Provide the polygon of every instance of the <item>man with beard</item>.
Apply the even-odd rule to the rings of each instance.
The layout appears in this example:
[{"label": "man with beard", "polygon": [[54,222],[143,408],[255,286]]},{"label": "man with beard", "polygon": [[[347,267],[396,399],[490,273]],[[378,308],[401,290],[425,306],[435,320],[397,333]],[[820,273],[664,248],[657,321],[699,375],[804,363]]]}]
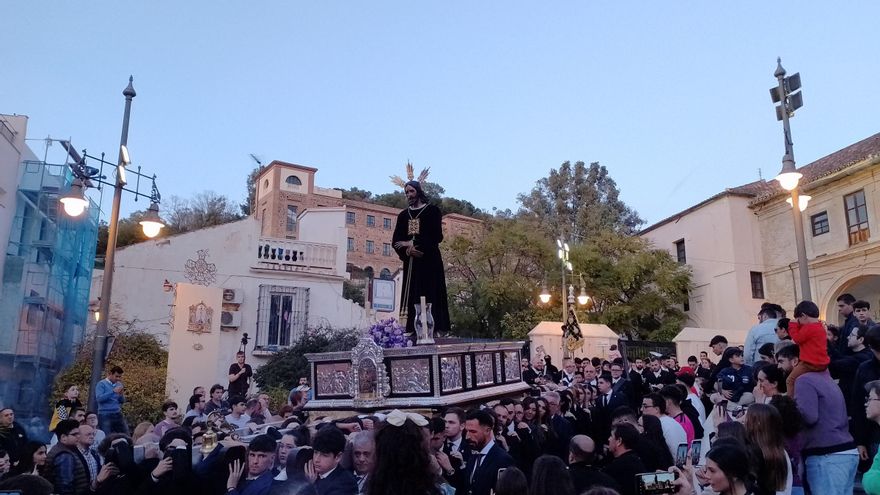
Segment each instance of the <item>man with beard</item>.
[{"label": "man with beard", "polygon": [[[438,207],[429,203],[419,181],[411,180],[403,185],[408,207],[399,214],[392,239],[392,245],[403,263],[403,289],[401,293],[401,313],[407,316],[407,332],[415,332],[416,307],[423,296],[430,305],[434,324],[434,332],[447,332],[449,328],[449,318],[444,268],[439,246],[443,239],[442,226],[442,215]],[[420,179],[424,179],[427,174],[427,170],[420,175]],[[411,172],[411,164],[407,170]]]}]

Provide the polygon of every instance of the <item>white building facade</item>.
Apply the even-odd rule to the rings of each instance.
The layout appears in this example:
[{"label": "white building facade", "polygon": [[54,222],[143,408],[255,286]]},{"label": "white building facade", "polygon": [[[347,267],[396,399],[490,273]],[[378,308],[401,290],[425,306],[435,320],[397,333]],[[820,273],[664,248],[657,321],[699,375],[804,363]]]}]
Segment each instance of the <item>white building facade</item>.
[{"label": "white building facade", "polygon": [[[342,297],[342,285],[346,275],[346,246],[345,207],[307,209],[298,216],[299,238],[295,240],[264,237],[260,233],[260,223],[252,216],[236,222],[128,246],[117,251],[112,296],[111,317],[124,326],[154,334],[164,344],[169,346],[169,395],[184,402],[195,385],[209,386],[213,383],[227,384],[226,371],[234,359],[244,333],[248,333],[247,359],[256,369],[275,351],[291,345],[307,330],[317,328],[366,329],[372,320],[366,310]],[[213,318],[208,328],[194,328],[180,321],[189,308],[177,307],[185,302],[177,299],[185,292],[191,297],[194,287],[204,287],[201,297],[206,307],[197,309],[203,322],[205,310],[213,310]],[[96,271],[91,300],[98,300],[103,273]],[[205,344],[174,332],[217,333],[203,337]],[[187,291],[174,290],[178,282],[186,285]],[[200,303],[186,299],[186,306],[196,306]]]}]

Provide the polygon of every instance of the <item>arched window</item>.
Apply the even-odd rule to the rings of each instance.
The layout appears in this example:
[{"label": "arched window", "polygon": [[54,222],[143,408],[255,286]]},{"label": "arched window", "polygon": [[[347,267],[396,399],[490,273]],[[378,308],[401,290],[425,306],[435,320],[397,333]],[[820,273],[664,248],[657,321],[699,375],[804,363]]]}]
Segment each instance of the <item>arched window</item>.
[{"label": "arched window", "polygon": [[364,270],[364,274],[366,278],[371,279],[374,277],[374,270],[373,268],[368,266]]},{"label": "arched window", "polygon": [[296,176],[295,175],[291,175],[286,178],[286,183],[290,185],[300,186],[302,183],[300,179]]},{"label": "arched window", "polygon": [[389,269],[387,268],[383,268],[380,273],[380,279],[386,280],[390,280],[391,278],[391,273]]}]

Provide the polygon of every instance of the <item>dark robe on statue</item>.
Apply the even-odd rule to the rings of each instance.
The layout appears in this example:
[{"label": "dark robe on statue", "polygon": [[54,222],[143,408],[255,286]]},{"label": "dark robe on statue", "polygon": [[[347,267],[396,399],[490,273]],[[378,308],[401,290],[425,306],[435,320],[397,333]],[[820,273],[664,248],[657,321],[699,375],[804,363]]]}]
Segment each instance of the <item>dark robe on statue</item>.
[{"label": "dark robe on statue", "polygon": [[[441,332],[448,332],[450,328],[444,266],[438,244],[443,240],[442,225],[442,216],[439,208],[430,203],[418,209],[405,209],[398,216],[392,240],[392,247],[396,242],[413,240],[414,247],[423,253],[423,257],[411,257],[406,254],[406,248],[396,249],[398,255],[403,262],[403,286],[401,292],[401,308],[407,298],[406,289],[409,282],[409,292],[407,314],[407,332],[415,332],[414,325],[416,314],[415,306],[420,303],[420,297],[424,296],[427,303],[431,303],[431,312],[434,322],[434,334]],[[419,218],[419,233],[415,235],[408,234],[410,218]]]}]

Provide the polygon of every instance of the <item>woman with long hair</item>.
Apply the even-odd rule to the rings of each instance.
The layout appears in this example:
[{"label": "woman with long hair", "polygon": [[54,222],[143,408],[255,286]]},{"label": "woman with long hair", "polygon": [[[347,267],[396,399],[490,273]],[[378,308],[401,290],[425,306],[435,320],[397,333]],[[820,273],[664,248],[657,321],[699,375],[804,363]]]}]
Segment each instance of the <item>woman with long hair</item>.
[{"label": "woman with long hair", "polygon": [[782,418],[782,431],[785,449],[790,459],[792,470],[792,495],[800,495],[804,494],[802,459],[801,455],[802,447],[802,438],[801,433],[804,427],[802,415],[794,399],[785,395],[776,395],[770,400],[770,405],[776,408]]},{"label": "woman with long hair", "polygon": [[533,397],[527,397],[523,399],[522,403],[524,411],[523,419],[529,426],[534,440],[537,445],[539,451],[543,451],[543,447],[545,440],[544,430],[540,426],[538,415],[538,399]]},{"label": "woman with long hair", "polygon": [[417,425],[409,415],[404,416],[405,420],[392,419],[392,415],[404,415],[398,411],[393,411],[382,425],[375,432],[375,467],[367,479],[367,493],[379,495],[440,495],[440,490],[435,483],[436,473],[432,470],[431,457],[429,452],[428,437],[421,426]]},{"label": "woman with long hair", "polygon": [[779,494],[790,494],[793,481],[790,461],[784,447],[783,426],[782,418],[778,410],[772,406],[764,404],[753,404],[748,410],[746,417],[745,426],[750,447],[759,461],[757,465],[757,481],[762,490]]},{"label": "woman with long hair", "polygon": [[47,448],[43,443],[34,441],[29,441],[23,447],[19,455],[19,463],[11,470],[11,474],[26,474],[43,476],[44,475],[47,456]]},{"label": "woman with long hair", "polygon": [[773,397],[786,393],[786,386],[784,374],[780,368],[771,365],[761,368],[756,375],[756,385],[754,390],[754,394],[757,402],[769,404]]},{"label": "woman with long hair", "polygon": [[509,467],[498,475],[494,491],[494,495],[528,495],[529,489],[527,480],[523,472],[519,469],[515,467]]},{"label": "woman with long hair", "polygon": [[548,447],[556,446],[557,440],[556,432],[551,424],[551,418],[549,412],[549,405],[547,401],[544,397],[537,398],[537,404],[538,410],[536,422],[539,430],[541,430],[540,434],[543,438],[543,442],[541,444],[541,453],[546,452]]},{"label": "woman with long hair", "polygon": [[744,461],[747,457],[745,448],[736,441],[730,440],[713,447],[706,453],[706,467],[697,475],[702,484],[708,485],[712,490],[720,495],[754,495],[758,493],[751,476],[751,471],[749,463]]},{"label": "woman with long hair", "polygon": [[550,455],[542,455],[535,462],[533,466],[530,490],[528,495],[575,495],[575,489],[570,475],[567,468],[560,458]]},{"label": "woman with long hair", "polygon": [[652,454],[643,456],[642,460],[646,467],[651,471],[658,470],[666,470],[675,463],[667,446],[663,433],[661,421],[658,417],[644,413],[639,420],[641,427],[640,442],[644,443],[643,450]]}]

